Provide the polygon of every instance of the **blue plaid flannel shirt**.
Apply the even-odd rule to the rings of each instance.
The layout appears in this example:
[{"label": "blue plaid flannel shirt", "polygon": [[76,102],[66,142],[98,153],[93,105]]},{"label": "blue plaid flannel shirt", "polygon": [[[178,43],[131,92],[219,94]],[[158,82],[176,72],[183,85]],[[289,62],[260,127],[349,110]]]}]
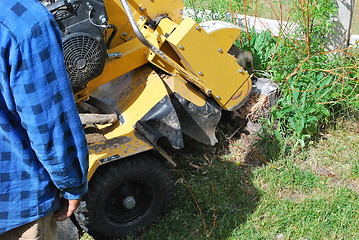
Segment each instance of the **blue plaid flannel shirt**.
[{"label": "blue plaid flannel shirt", "polygon": [[58,198],[60,190],[66,199],[77,199],[83,196],[87,189],[88,149],[64,64],[61,43],[61,36],[56,22],[51,14],[36,0],[0,0],[0,133],[0,234],[11,229],[38,219],[56,210],[60,207]]}]

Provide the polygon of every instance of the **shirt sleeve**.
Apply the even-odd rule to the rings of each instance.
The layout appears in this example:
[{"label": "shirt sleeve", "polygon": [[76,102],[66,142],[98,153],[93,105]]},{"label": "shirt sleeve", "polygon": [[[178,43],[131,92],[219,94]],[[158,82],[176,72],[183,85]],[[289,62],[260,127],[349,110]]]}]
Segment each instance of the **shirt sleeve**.
[{"label": "shirt sleeve", "polygon": [[81,124],[64,63],[60,34],[55,20],[49,14],[48,18],[32,27],[28,35],[25,35],[24,40],[12,45],[10,59],[11,66],[10,77],[10,85],[16,107],[22,125],[25,129],[30,140],[31,146],[39,160],[48,172],[55,186],[63,192],[63,196],[67,199],[77,199],[83,196],[87,190],[88,151],[84,133]]}]

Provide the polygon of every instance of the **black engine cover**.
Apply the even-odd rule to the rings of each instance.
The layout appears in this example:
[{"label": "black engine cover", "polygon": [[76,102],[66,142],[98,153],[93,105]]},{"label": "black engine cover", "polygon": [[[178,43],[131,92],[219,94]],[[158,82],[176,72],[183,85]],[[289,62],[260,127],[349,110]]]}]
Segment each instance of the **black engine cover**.
[{"label": "black engine cover", "polygon": [[87,84],[90,80],[100,75],[103,70],[106,57],[106,49],[103,32],[107,17],[105,7],[102,0],[76,0],[68,1],[60,0],[56,1],[52,0],[43,0],[42,2],[54,16],[60,28],[62,36],[65,64],[71,83],[73,87],[82,87]]}]

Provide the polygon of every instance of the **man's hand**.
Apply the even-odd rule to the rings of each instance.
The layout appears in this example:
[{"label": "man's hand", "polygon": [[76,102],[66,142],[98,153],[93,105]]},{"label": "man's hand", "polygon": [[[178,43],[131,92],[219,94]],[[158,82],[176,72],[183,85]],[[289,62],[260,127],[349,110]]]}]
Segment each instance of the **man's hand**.
[{"label": "man's hand", "polygon": [[79,199],[75,199],[77,200],[66,200],[64,206],[53,214],[53,218],[57,221],[62,221],[70,217],[77,208],[79,205],[81,200]]}]

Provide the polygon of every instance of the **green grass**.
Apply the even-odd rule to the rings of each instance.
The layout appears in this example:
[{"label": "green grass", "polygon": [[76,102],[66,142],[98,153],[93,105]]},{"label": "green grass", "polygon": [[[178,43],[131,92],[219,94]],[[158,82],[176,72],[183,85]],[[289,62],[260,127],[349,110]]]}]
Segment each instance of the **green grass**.
[{"label": "green grass", "polygon": [[357,226],[355,222],[358,217],[356,200],[358,200],[357,196],[351,191],[344,189],[340,189],[326,193],[318,193],[314,196],[312,195],[302,196],[298,202],[298,195],[293,199],[289,198],[279,199],[275,199],[268,197],[261,199],[261,203],[256,210],[256,211],[246,223],[233,230],[233,234],[229,239],[275,239],[282,235],[282,239],[358,239]]},{"label": "green grass", "polygon": [[[276,154],[278,146],[270,134],[260,140],[253,150],[267,161],[271,159],[270,165],[266,164],[246,148],[246,143],[237,135],[228,142],[223,135],[229,135],[234,129],[230,125],[222,123],[217,134],[221,142],[214,147],[208,147],[189,140],[189,146],[183,150],[172,152],[173,158],[180,164],[174,171],[176,196],[172,210],[158,222],[138,236],[128,236],[127,239],[145,240],[150,239],[186,239],[190,240],[213,239],[326,239],[359,239],[359,183],[358,179],[359,121],[342,123],[322,136],[318,142],[313,144],[306,150],[285,156]],[[195,205],[194,198],[198,203],[199,208]],[[87,236],[81,240],[92,239]]]},{"label": "green grass", "polygon": [[[358,164],[359,136],[351,130],[359,131],[359,122],[353,122],[352,128],[344,127],[340,130],[330,131],[316,144],[304,152],[291,156],[283,157],[271,162],[273,166],[263,164],[252,156],[250,152],[242,157],[243,161],[239,164],[231,162],[223,158],[223,154],[233,150],[230,145],[217,146],[215,155],[209,155],[211,149],[203,147],[203,152],[199,152],[193,149],[187,149],[185,153],[185,161],[181,163],[182,172],[198,203],[203,214],[201,218],[191,195],[183,181],[177,181],[176,190],[176,198],[173,210],[163,219],[140,237],[128,239],[274,239],[278,238],[283,239],[359,239],[359,204],[357,176],[355,172]],[[331,174],[326,174],[313,168],[313,163],[326,169],[330,170]],[[332,158],[340,161],[329,161],[323,157],[322,151],[330,152]],[[190,163],[196,164],[200,169],[190,167]],[[242,140],[237,138],[231,145]],[[266,160],[272,156],[262,155]],[[337,168],[343,164],[347,167]],[[256,151],[260,152],[259,145]],[[209,231],[214,227],[213,232]],[[182,161],[182,157],[177,160]],[[269,148],[272,146],[263,146]]]}]

